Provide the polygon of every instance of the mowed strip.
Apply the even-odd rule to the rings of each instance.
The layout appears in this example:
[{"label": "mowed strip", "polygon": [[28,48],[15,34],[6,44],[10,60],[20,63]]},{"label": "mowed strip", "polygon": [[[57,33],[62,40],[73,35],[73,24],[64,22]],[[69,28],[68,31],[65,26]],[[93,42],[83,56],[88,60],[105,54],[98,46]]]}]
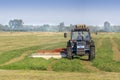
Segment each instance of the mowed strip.
[{"label": "mowed strip", "polygon": [[92,72],[99,72],[101,71],[97,68],[91,65],[93,64],[89,61],[83,61],[85,60],[81,61],[81,63],[84,67],[85,68],[91,71]]},{"label": "mowed strip", "polygon": [[113,59],[117,61],[120,61],[120,51],[118,50],[118,46],[114,40],[112,39],[114,38],[109,39],[111,40],[113,53],[114,53],[114,58]]},{"label": "mowed strip", "polygon": [[48,65],[47,70],[50,71],[54,71],[52,69],[52,65],[55,64],[58,60],[57,59],[55,60]]},{"label": "mowed strip", "polygon": [[30,70],[1,70],[0,73],[1,73],[0,75],[0,79],[3,80],[120,80],[120,73],[110,72],[104,72],[88,73],[72,72],[61,72],[45,71],[38,71],[34,70],[36,71]]},{"label": "mowed strip", "polygon": [[22,54],[21,55],[21,56],[14,58],[0,65],[1,66],[8,65],[12,63],[18,62],[18,61],[22,60],[32,52],[30,51],[28,51]]},{"label": "mowed strip", "polygon": [[[99,72],[100,70],[92,65],[93,64],[89,61],[82,60],[81,62],[82,66],[83,64],[85,68],[93,72]],[[103,39],[101,38],[97,41],[96,49],[97,51],[98,47],[99,49],[102,44]]]},{"label": "mowed strip", "polygon": [[101,46],[103,41],[103,38],[99,38],[98,42],[97,40],[96,49],[96,53],[97,51]]}]

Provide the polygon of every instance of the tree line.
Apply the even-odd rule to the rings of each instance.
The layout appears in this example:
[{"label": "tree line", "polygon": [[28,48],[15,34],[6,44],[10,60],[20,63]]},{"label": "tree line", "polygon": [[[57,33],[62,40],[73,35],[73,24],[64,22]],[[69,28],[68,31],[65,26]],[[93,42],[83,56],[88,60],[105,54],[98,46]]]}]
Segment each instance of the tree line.
[{"label": "tree line", "polygon": [[[67,32],[72,31],[70,30],[74,28],[74,26],[75,25],[71,24],[67,26],[63,23],[65,22],[61,22],[57,25],[48,25],[50,24],[36,25],[37,26],[33,25],[25,25],[22,19],[13,19],[15,20],[10,20],[8,23],[8,25],[4,25],[0,24],[0,31],[27,31],[25,32],[29,31],[33,31],[46,32]],[[89,27],[91,32],[106,32],[105,28],[104,27],[94,26],[87,26]],[[120,30],[120,26],[112,26],[112,28],[111,27],[107,29],[112,29],[110,31],[113,32],[119,32]]]}]

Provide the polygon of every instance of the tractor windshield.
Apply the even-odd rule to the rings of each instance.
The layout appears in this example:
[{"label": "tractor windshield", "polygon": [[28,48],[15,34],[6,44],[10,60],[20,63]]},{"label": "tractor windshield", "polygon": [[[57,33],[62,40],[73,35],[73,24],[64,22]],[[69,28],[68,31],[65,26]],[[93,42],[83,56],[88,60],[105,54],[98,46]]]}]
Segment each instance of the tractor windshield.
[{"label": "tractor windshield", "polygon": [[84,41],[90,40],[90,37],[89,32],[85,31],[75,31],[71,33],[71,39],[74,40],[86,40]]}]

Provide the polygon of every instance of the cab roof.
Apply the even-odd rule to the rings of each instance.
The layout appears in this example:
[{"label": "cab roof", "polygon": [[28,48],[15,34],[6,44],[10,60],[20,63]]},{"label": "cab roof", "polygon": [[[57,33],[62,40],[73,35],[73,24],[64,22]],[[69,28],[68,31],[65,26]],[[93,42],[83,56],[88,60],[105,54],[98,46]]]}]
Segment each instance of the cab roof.
[{"label": "cab roof", "polygon": [[89,31],[89,29],[86,25],[82,24],[77,24],[79,25],[75,25],[74,29],[71,31]]}]

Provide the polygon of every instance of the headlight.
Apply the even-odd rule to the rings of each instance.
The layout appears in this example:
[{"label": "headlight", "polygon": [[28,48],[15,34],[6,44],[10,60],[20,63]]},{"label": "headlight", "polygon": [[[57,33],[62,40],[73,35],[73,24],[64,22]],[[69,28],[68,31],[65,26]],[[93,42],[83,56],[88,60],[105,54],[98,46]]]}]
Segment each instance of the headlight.
[{"label": "headlight", "polygon": [[85,46],[84,45],[81,45],[77,46],[77,48],[85,48]]}]

